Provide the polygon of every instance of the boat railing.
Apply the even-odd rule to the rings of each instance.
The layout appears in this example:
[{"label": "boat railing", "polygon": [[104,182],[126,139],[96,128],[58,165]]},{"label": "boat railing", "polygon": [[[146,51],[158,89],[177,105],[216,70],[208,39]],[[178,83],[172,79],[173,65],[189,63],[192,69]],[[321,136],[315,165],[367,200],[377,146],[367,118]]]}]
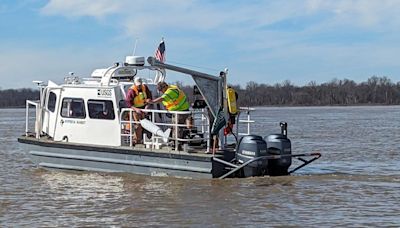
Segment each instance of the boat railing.
[{"label": "boat railing", "polygon": [[[25,119],[26,124],[25,131],[25,136],[30,136],[32,133],[33,132],[35,133],[35,136],[38,140],[40,137],[40,123],[38,117],[38,116],[40,116],[39,104],[40,105],[39,100],[35,101],[30,100],[26,100],[26,112]],[[34,115],[35,123],[35,127],[34,131],[31,131],[30,132],[29,125],[29,117],[30,119],[29,113],[31,105],[35,107],[35,117]]]},{"label": "boat railing", "polygon": [[[250,107],[240,107],[239,110],[239,112],[237,117],[238,123],[236,126],[236,131],[239,136],[251,135],[251,124],[255,123],[255,120],[251,119],[251,112],[254,111],[255,111],[255,109]],[[244,132],[239,130],[243,130],[242,128],[239,128],[239,124],[241,127],[241,123],[245,125],[244,129]],[[244,113],[245,114],[245,117],[241,119]]]},{"label": "boat railing", "polygon": [[[162,131],[172,127],[173,135],[168,138],[174,142],[175,150],[178,150],[178,144],[187,144],[199,142],[206,142],[206,151],[210,151],[210,144],[209,140],[210,136],[210,121],[206,110],[175,111],[160,110],[152,109],[142,109],[142,110],[153,124],[159,127]],[[123,108],[120,113],[121,131],[121,144],[129,144],[129,146],[134,146],[133,142],[133,138],[135,134],[135,125],[140,124],[140,122],[134,120],[134,110],[130,108]],[[155,148],[159,148],[161,138],[154,135],[151,139],[151,143]],[[178,123],[178,117],[184,115],[192,118],[193,122],[185,120],[185,123]],[[190,132],[195,129],[197,137],[191,137],[187,134],[179,134],[179,131],[185,131]],[[188,138],[177,137],[180,135],[188,136]],[[148,139],[143,138],[144,141]],[[167,117],[168,115],[172,117]]]}]

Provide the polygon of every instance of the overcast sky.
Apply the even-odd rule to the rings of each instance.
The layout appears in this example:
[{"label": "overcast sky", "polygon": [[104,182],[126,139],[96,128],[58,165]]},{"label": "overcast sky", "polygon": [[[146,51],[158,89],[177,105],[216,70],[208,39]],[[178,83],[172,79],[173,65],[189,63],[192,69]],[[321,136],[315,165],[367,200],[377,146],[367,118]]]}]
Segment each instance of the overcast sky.
[{"label": "overcast sky", "polygon": [[[0,76],[2,89],[12,88],[33,87],[32,80],[53,80],[60,83],[70,71],[85,78],[95,69],[109,66],[114,62],[123,60],[126,55],[132,55],[135,39],[138,39],[136,55],[152,56],[162,36],[166,40],[167,62],[174,64],[185,64],[197,70],[215,74],[225,68],[229,69],[229,83],[245,85],[249,81],[272,84],[288,80],[297,85],[304,85],[311,81],[319,83],[327,82],[335,78],[342,79],[346,78],[358,82],[365,81],[373,75],[389,77],[394,83],[400,81],[400,46],[400,3],[396,0],[254,0],[159,0],[155,1],[141,0],[47,0],[0,0]],[[169,74],[167,81],[181,80],[179,75]]]}]

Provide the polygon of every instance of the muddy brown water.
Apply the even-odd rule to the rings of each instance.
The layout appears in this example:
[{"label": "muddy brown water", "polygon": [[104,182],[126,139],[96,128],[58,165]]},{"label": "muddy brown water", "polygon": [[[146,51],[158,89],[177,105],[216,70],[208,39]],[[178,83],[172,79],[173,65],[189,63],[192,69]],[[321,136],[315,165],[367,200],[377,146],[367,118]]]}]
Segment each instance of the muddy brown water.
[{"label": "muddy brown water", "polygon": [[25,109],[0,109],[0,227],[25,226],[29,227],[48,226],[98,226],[131,227],[154,226],[183,227],[230,227],[234,226],[265,227],[291,227],[384,226],[400,227],[400,106],[374,106],[372,107],[309,107],[261,108],[255,112],[254,118],[257,122],[254,126],[255,133],[265,135],[279,132],[279,120],[288,122],[288,131],[294,153],[319,151],[324,155],[319,160],[291,176],[279,177],[259,177],[243,179],[217,180],[195,180],[164,177],[153,177],[130,174],[116,174],[89,172],[77,172],[41,169],[35,166],[17,142],[16,138],[23,133],[25,126]]}]

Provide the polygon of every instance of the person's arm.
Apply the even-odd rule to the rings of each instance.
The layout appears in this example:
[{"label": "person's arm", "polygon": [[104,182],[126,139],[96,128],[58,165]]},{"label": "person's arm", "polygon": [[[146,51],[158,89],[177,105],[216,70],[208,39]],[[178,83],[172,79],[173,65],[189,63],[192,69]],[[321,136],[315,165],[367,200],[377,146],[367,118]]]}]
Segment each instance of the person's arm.
[{"label": "person's arm", "polygon": [[137,108],[133,106],[130,107],[135,111],[135,112],[139,114],[143,112],[140,108]]},{"label": "person's arm", "polygon": [[147,103],[151,103],[150,104],[162,102],[164,99],[163,97],[158,97],[158,98],[151,100],[153,99],[147,99]]},{"label": "person's arm", "polygon": [[146,97],[152,99],[153,99],[152,96],[152,94],[150,90],[147,86],[148,85],[145,85],[146,93]]},{"label": "person's arm", "polygon": [[149,109],[151,105],[148,101],[148,100],[152,100],[152,94],[150,90],[147,86],[148,85],[143,85],[145,86],[145,90],[146,96],[148,99],[146,99],[145,103],[146,101],[145,109]]},{"label": "person's arm", "polygon": [[131,101],[132,101],[134,96],[133,91],[132,89],[129,89],[126,95],[125,101],[126,105],[127,108],[131,108],[132,104]]}]

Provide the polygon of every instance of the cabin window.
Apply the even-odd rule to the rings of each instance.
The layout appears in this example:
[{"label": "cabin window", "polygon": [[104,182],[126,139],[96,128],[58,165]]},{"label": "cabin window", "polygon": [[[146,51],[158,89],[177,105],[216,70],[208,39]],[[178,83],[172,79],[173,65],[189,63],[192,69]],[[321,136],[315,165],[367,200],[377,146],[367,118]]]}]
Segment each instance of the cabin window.
[{"label": "cabin window", "polygon": [[50,92],[49,95],[48,99],[47,108],[49,111],[53,112],[55,111],[56,101],[56,94],[54,92]]},{"label": "cabin window", "polygon": [[86,118],[85,108],[83,99],[77,98],[64,98],[62,103],[61,116],[63,117],[74,118],[78,118],[82,119]]},{"label": "cabin window", "polygon": [[111,120],[115,119],[114,109],[113,104],[113,102],[109,100],[88,100],[88,107],[89,117],[93,119],[104,119]]}]

